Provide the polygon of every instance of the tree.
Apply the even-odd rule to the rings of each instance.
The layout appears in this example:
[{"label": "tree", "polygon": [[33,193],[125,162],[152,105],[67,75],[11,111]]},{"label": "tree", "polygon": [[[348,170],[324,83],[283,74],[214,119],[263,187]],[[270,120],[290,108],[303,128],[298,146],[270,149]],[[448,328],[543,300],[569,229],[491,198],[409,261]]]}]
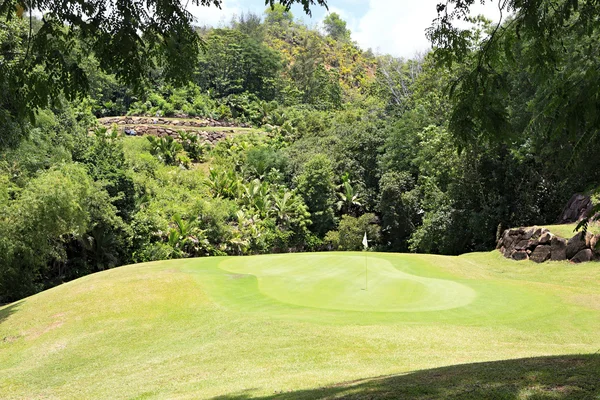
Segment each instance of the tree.
[{"label": "tree", "polygon": [[278,53],[240,31],[225,29],[214,29],[206,38],[205,50],[199,59],[199,65],[196,80],[200,87],[211,90],[218,97],[224,97],[231,94],[239,94],[245,92],[253,93],[262,99],[270,100],[275,96],[273,83],[281,68],[280,57]]},{"label": "tree", "polygon": [[383,244],[391,251],[406,251],[408,248],[408,240],[413,232],[418,221],[418,199],[414,190],[414,182],[411,176],[406,172],[399,172],[393,171],[385,173],[381,178],[380,186],[378,210],[381,217],[382,237]]},{"label": "tree", "polygon": [[285,29],[286,28],[293,23],[294,17],[290,10],[286,7],[282,5],[276,5],[271,7],[270,7],[265,10],[265,24],[273,26],[278,26]]},{"label": "tree", "polygon": [[333,206],[335,202],[335,186],[333,181],[334,175],[331,161],[324,154],[316,154],[304,165],[302,173],[298,177],[297,181],[298,191],[304,199],[310,213],[313,224],[312,231],[319,235],[323,235],[333,227],[334,219]]},{"label": "tree", "polygon": [[364,249],[362,242],[365,232],[367,235],[370,247],[373,247],[380,241],[380,229],[377,217],[371,213],[367,213],[357,218],[352,216],[346,215],[342,216],[337,231],[331,231],[327,233],[326,240],[336,249],[350,251],[356,251]]},{"label": "tree", "polygon": [[255,40],[259,43],[263,41],[265,32],[264,26],[262,23],[260,15],[250,12],[246,13],[242,12],[240,16],[236,18],[232,21],[232,27],[247,35]]},{"label": "tree", "polygon": [[[108,73],[114,73],[120,81],[135,88],[141,88],[151,70],[160,68],[166,81],[181,84],[191,79],[201,46],[201,40],[193,26],[193,17],[179,0],[148,0],[142,4],[134,0],[113,1],[103,0],[82,3],[77,0],[34,0],[24,3],[20,0],[8,0],[0,3],[0,88],[10,102],[0,101],[0,133],[7,136],[7,125],[25,118],[33,119],[36,108],[51,105],[63,92],[70,100],[88,91],[88,79],[83,67],[83,59],[92,54],[99,62],[100,69]],[[313,4],[326,5],[326,0],[278,0],[280,4],[287,9],[294,3],[301,3],[308,14]],[[221,7],[222,0],[193,0],[193,5]],[[33,10],[44,10],[43,20],[34,26]],[[271,6],[275,6],[275,0],[267,0]]]},{"label": "tree", "polygon": [[569,135],[581,143],[594,138],[600,125],[600,99],[595,95],[600,89],[600,59],[595,44],[599,38],[600,4],[594,0],[499,0],[500,20],[493,26],[481,28],[461,29],[454,22],[458,20],[470,19],[468,13],[475,0],[452,0],[437,6],[438,17],[428,31],[439,65],[456,66],[462,71],[452,88],[452,96],[457,99],[450,121],[450,131],[465,142],[479,138],[507,140],[511,136],[509,97],[510,83],[506,78],[506,66],[520,66],[521,70],[529,72],[530,82],[539,88],[530,105],[536,117],[530,127],[554,135]]},{"label": "tree", "polygon": [[341,17],[336,13],[334,12],[329,14],[324,18],[323,23],[325,30],[329,36],[335,40],[342,41],[346,41],[350,40],[350,31],[346,28],[347,22],[341,19]]},{"label": "tree", "polygon": [[336,203],[338,211],[346,214],[355,215],[358,210],[363,206],[362,200],[356,190],[352,185],[350,181],[349,175],[350,174],[346,173],[342,175],[342,183],[339,185],[337,194],[339,201]]}]

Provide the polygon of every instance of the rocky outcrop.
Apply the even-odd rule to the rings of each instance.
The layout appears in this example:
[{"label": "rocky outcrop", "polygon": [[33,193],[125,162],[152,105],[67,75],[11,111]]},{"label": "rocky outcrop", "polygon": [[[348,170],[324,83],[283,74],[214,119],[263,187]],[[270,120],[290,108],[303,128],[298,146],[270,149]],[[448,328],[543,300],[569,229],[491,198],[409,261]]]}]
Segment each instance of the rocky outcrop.
[{"label": "rocky outcrop", "polygon": [[575,263],[600,260],[600,250],[596,248],[596,244],[600,241],[600,235],[595,236],[589,233],[578,232],[573,238],[568,240],[554,235],[547,228],[534,227],[530,228],[516,228],[505,230],[502,236],[498,241],[497,248],[505,257],[519,261],[528,259],[540,263],[550,260],[555,261],[560,261],[569,260]]},{"label": "rocky outcrop", "polygon": [[592,202],[590,196],[585,195],[581,194],[574,194],[571,198],[562,212],[556,223],[561,224],[572,223],[577,222],[586,217],[588,217],[592,209]]},{"label": "rocky outcrop", "polygon": [[[137,126],[124,128],[123,131],[126,135],[135,136],[148,136],[148,135],[161,137],[170,136],[176,139],[180,138],[179,132],[173,129],[161,127]],[[194,133],[200,136],[202,142],[213,145],[226,138],[226,132],[211,132],[198,130],[185,130],[189,133]]]},{"label": "rocky outcrop", "polygon": [[113,124],[122,125],[158,125],[180,127],[250,127],[250,124],[238,124],[234,122],[221,121],[210,119],[202,119],[198,118],[194,119],[186,119],[182,120],[178,119],[171,119],[156,117],[157,118],[149,117],[122,116],[124,117],[108,117],[99,119],[100,124],[107,126],[112,126]]}]

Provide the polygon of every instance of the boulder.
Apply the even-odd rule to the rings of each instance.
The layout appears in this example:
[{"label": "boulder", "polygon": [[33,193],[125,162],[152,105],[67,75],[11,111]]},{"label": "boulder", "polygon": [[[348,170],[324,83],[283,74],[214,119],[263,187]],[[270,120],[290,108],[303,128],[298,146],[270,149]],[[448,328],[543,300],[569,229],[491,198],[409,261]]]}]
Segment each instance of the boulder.
[{"label": "boulder", "polygon": [[540,236],[539,240],[539,244],[542,245],[550,244],[550,242],[553,236],[550,232],[545,232]]},{"label": "boulder", "polygon": [[535,248],[529,257],[532,261],[539,263],[543,263],[551,258],[551,246],[549,245],[540,245]]},{"label": "boulder", "polygon": [[522,250],[517,250],[512,253],[511,256],[512,259],[518,261],[527,260],[529,257],[526,251]]},{"label": "boulder", "polygon": [[582,218],[589,216],[589,214],[592,208],[592,203],[590,197],[582,194],[574,194],[571,198],[562,212],[558,219],[557,223],[561,224],[577,222]]},{"label": "boulder", "polygon": [[591,237],[590,239],[591,233],[584,234],[584,232],[579,232],[568,241],[566,251],[566,255],[569,260],[582,250],[589,246]]},{"label": "boulder", "polygon": [[558,237],[554,236],[551,240],[551,261],[563,261],[567,259],[566,252],[567,244],[565,239]]},{"label": "boulder", "polygon": [[518,241],[514,247],[515,250],[524,250],[530,247],[530,241],[526,239],[524,240],[520,240],[519,243]]},{"label": "boulder", "polygon": [[512,247],[515,242],[516,237],[511,235],[510,235],[508,231],[506,231],[504,236],[499,243],[500,244],[507,248],[508,248]]},{"label": "boulder", "polygon": [[535,234],[537,232],[536,228],[530,228],[532,229],[525,230],[525,232],[522,237],[522,239],[527,240],[531,239]]},{"label": "boulder", "polygon": [[590,238],[590,244],[589,246],[593,251],[600,250],[600,249],[597,249],[598,243],[600,240],[600,234],[596,235],[594,235],[594,236]]},{"label": "boulder", "polygon": [[522,228],[513,228],[509,230],[508,234],[512,236],[518,236],[523,235],[525,234],[525,230]]},{"label": "boulder", "polygon": [[588,262],[592,260],[593,258],[593,253],[591,249],[587,248],[580,251],[572,258],[571,257],[571,262],[575,263]]}]

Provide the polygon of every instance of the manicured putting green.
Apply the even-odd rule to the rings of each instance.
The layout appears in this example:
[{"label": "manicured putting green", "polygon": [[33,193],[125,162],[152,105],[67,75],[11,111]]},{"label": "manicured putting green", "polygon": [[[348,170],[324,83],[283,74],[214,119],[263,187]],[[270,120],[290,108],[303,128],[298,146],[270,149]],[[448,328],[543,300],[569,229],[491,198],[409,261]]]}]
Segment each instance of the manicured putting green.
[{"label": "manicured putting green", "polygon": [[337,310],[386,312],[399,312],[444,310],[464,306],[472,302],[477,294],[473,289],[463,284],[450,280],[424,277],[404,272],[389,261],[381,258],[356,255],[299,255],[295,257],[279,256],[229,259],[218,265],[222,269],[240,274],[250,274],[257,277],[259,292],[281,302],[301,306]]},{"label": "manicured putting green", "polygon": [[535,263],[510,261],[497,252],[448,257],[429,255],[368,253],[368,291],[365,287],[365,253],[321,253],[173,260],[127,266],[87,276],[0,308],[0,399],[98,399],[267,399],[364,398],[441,399],[520,398],[587,399],[599,396],[600,357],[591,355],[600,349],[600,268],[598,263],[575,265],[564,262]]}]

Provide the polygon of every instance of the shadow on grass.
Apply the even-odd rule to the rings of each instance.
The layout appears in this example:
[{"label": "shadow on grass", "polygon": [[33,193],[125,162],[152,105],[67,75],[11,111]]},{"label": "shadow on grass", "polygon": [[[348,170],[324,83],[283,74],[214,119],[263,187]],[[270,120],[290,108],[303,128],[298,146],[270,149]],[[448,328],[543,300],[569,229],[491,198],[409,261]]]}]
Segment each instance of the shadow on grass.
[{"label": "shadow on grass", "polygon": [[[343,383],[329,387],[280,393],[257,399],[326,399],[330,398],[357,399],[474,399],[526,399],[530,400],[561,399],[576,399],[595,400],[600,399],[600,353],[589,355],[573,355],[530,358],[458,365],[414,372],[406,374],[367,379]],[[214,398],[214,400],[241,400],[253,398],[249,393],[244,392]]]},{"label": "shadow on grass", "polygon": [[19,301],[17,302],[12,304],[4,308],[0,309],[0,324],[12,314],[16,312],[23,301]]}]

